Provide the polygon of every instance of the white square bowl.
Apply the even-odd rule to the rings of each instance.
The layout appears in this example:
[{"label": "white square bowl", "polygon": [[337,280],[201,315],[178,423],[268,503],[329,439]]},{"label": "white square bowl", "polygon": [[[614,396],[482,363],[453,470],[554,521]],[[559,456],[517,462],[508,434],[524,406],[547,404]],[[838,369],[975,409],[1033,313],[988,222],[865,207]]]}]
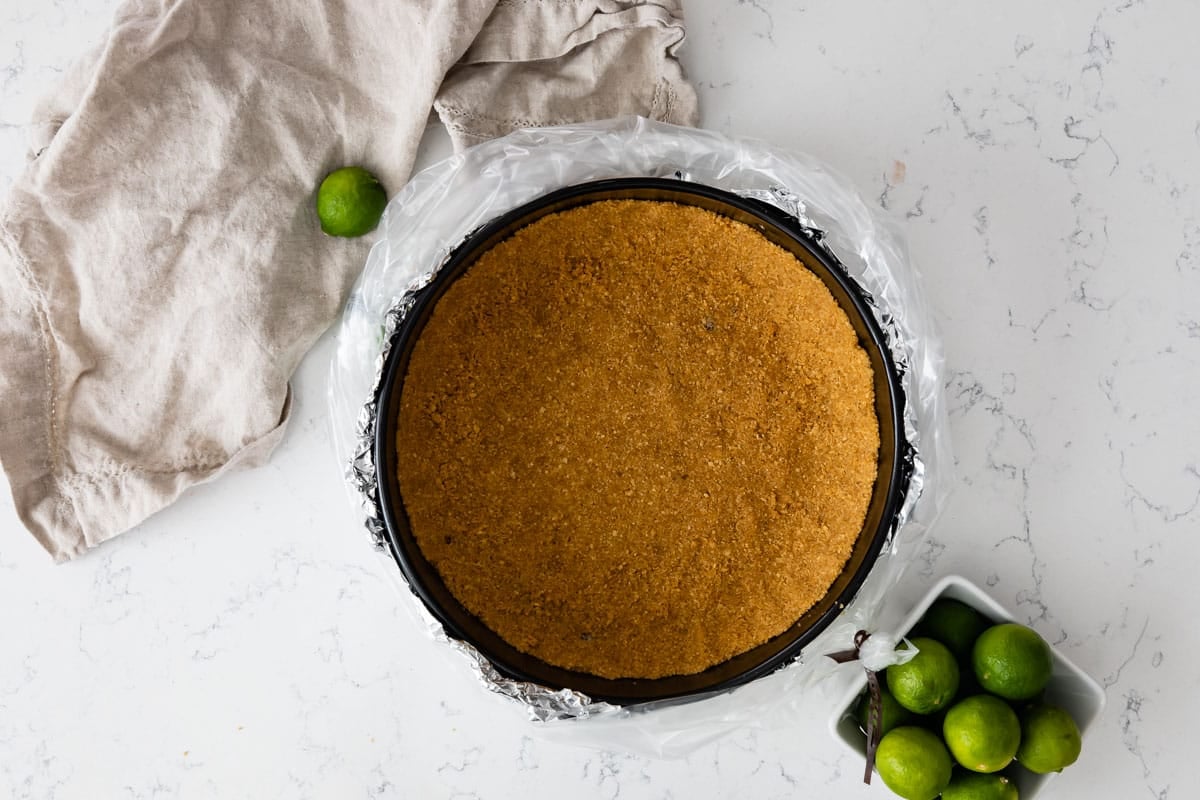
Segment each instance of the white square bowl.
[{"label": "white square bowl", "polygon": [[[1102,712],[1106,701],[1104,689],[1091,677],[1074,664],[1052,646],[1053,671],[1045,693],[1045,702],[1065,708],[1075,720],[1084,740],[1088,729]],[[1016,622],[1012,615],[976,585],[959,576],[951,575],[940,580],[922,599],[900,625],[899,632],[906,637],[934,602],[941,598],[957,600],[975,609],[993,622]],[[865,759],[866,744],[865,738],[853,717],[853,705],[866,686],[866,673],[862,671],[840,700],[830,721],[830,732],[850,751]],[[1038,775],[1019,768],[1015,773],[1015,781],[1021,800],[1032,800],[1054,774]]]}]

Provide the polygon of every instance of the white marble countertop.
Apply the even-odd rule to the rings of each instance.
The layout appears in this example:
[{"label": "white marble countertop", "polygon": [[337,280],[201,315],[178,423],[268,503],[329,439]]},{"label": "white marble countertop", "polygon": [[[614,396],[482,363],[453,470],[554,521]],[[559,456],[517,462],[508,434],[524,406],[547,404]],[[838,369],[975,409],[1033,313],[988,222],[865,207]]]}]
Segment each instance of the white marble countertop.
[{"label": "white marble countertop", "polygon": [[[1200,545],[1200,64],[1200,5],[1190,0],[1017,0],[1000,5],[942,1],[838,3],[687,0],[691,31],[683,58],[700,91],[704,126],[809,151],[848,174],[905,228],[944,335],[958,486],[946,513],[894,598],[898,616],[939,576],[956,571],[976,581],[1106,686],[1109,709],[1088,737],[1080,762],[1049,785],[1046,798],[1200,797],[1200,778],[1186,759],[1200,712],[1200,646],[1193,613]],[[140,527],[74,563],[55,567],[16,521],[6,488],[0,500],[0,798],[559,798],[887,798],[890,792],[860,784],[859,766],[829,739],[824,712],[782,728],[740,731],[673,762],[566,746],[526,721],[519,709],[483,691],[411,621],[385,567],[354,522],[331,455],[325,395],[330,342],[326,336],[298,370],[293,426],[270,465],[197,489]],[[0,1],[0,192],[18,171],[25,150],[22,126],[37,95],[105,31],[115,0],[64,0],[41,4]],[[448,148],[435,133],[424,162]]]}]

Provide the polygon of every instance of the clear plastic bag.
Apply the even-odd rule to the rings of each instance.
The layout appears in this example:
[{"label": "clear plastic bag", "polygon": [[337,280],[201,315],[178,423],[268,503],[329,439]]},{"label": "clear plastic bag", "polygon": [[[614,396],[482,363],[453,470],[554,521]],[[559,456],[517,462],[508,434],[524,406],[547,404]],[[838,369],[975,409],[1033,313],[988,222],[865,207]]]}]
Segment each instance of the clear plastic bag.
[{"label": "clear plastic bag", "polygon": [[618,708],[566,690],[553,690],[504,678],[471,646],[450,638],[414,594],[409,598],[435,638],[460,650],[488,689],[516,698],[534,720],[557,723],[541,727],[546,735],[662,756],[679,756],[716,737],[745,725],[786,724],[812,712],[804,700],[837,694],[827,680],[838,667],[822,654],[847,648],[858,630],[874,631],[888,593],[914,558],[948,496],[951,464],[948,427],[941,387],[942,356],[930,314],[918,285],[918,276],[899,235],[842,177],[814,159],[758,142],[633,117],[602,122],[520,131],[469,149],[419,173],[389,204],[382,223],[383,235],[374,247],[344,312],[332,368],[330,395],[335,448],[372,539],[388,559],[375,489],[372,450],[376,393],[391,336],[412,302],[408,294],[424,286],[459,243],[487,221],[558,188],[595,180],[620,177],[670,177],[704,184],[770,203],[824,234],[824,243],[874,301],[877,320],[886,333],[906,397],[905,434],[914,451],[909,489],[891,536],[852,604],[787,667],[732,691]]}]

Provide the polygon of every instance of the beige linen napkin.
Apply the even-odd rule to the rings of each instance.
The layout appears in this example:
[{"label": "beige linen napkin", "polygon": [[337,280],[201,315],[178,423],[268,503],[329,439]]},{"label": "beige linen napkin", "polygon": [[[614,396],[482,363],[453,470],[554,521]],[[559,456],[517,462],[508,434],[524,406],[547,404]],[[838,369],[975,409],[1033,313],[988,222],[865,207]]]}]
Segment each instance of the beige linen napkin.
[{"label": "beige linen napkin", "polygon": [[279,441],[290,410],[289,378],[305,351],[334,319],[366,255],[367,241],[334,240],[321,235],[313,207],[313,189],[328,170],[363,163],[395,193],[408,177],[424,127],[434,106],[460,148],[515,128],[637,113],[682,124],[695,123],[695,96],[673,55],[684,34],[678,0],[292,0],[134,0],[122,6],[103,45],[76,65],[36,112],[29,164],[0,210],[0,454],[19,516],[42,545],[59,561],[70,558],[136,525],[193,486],[233,468],[261,464]]}]

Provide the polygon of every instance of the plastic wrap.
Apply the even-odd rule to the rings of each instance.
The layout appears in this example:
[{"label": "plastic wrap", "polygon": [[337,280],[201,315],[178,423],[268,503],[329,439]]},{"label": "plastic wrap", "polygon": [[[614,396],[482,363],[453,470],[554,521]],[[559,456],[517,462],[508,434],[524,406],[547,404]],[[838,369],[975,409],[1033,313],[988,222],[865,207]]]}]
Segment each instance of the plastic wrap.
[{"label": "plastic wrap", "polygon": [[915,558],[949,491],[951,458],[941,381],[942,355],[916,273],[900,237],[845,179],[812,158],[763,143],[633,118],[518,132],[455,155],[417,175],[390,203],[382,221],[382,233],[346,306],[332,367],[330,397],[335,448],[372,541],[389,559],[376,490],[372,448],[378,383],[395,328],[411,306],[410,293],[425,285],[458,244],[485,222],[555,189],[600,179],[622,177],[668,177],[709,185],[772,204],[823,234],[823,243],[868,294],[901,378],[906,399],[904,425],[909,445],[910,483],[891,535],[864,584],[842,614],[789,665],[733,691],[620,708],[593,701],[578,693],[507,680],[471,645],[449,638],[415,595],[408,597],[435,638],[461,651],[487,688],[515,699],[535,721],[574,720],[545,727],[548,735],[663,755],[679,755],[730,730],[749,724],[786,724],[804,713],[803,697],[828,693],[823,685],[838,667],[821,655],[848,647],[858,629],[875,630],[888,592]]}]

